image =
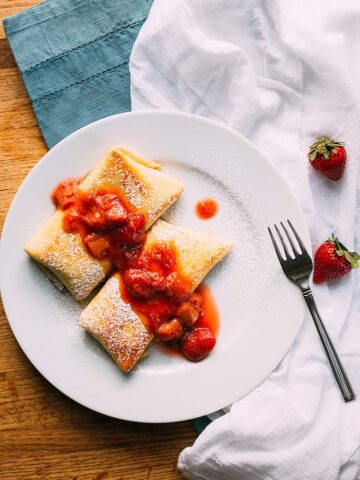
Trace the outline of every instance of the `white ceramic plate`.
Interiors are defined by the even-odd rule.
[[[93,410],[121,419],[145,422],[173,422],[197,417],[217,410],[242,397],[267,377],[283,357],[296,336],[304,315],[304,305],[298,290],[283,276],[265,227],[290,217],[308,248],[310,243],[303,218],[296,201],[278,172],[251,143],[225,127],[214,122],[190,114],[150,111],[117,115],[91,124],[69,136],[43,157],[21,186],[11,206],[3,230],[1,250],[1,289],[6,312],[12,329],[21,347],[32,363],[51,383],[68,396]],[[50,194],[55,185],[65,177],[85,174],[110,146],[121,144],[148,158],[159,161],[164,172],[176,177],[186,185],[179,203],[166,214],[166,218],[176,223],[213,232],[233,240],[232,253],[205,279],[213,292],[219,308],[221,325],[216,347],[208,358],[198,363],[164,355],[153,346],[149,355],[128,375],[123,374],[110,357],[76,324],[81,308],[69,295],[58,292],[34,263],[24,253],[23,246],[51,215],[54,209],[50,201]],[[204,197],[213,197],[219,205],[218,215],[207,221],[198,220],[194,212],[194,203]]]

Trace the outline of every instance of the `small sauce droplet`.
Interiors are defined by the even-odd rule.
[[[211,218],[217,214],[218,208],[216,201],[210,198],[206,198],[196,203],[196,212],[199,218],[203,219],[207,219]]]

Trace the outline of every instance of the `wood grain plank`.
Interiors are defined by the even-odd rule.
[[[12,68],[16,67],[16,63],[11,51],[10,47],[6,39],[2,38],[0,40],[0,69],[8,68]]]
[[[42,2],[38,0],[0,0],[0,18],[2,19],[9,16],[14,15],[20,12],[38,4]],[[0,24],[0,38],[5,38],[5,34],[2,22]]]
[[[1,480],[177,480],[181,478],[176,469],[176,463],[179,452],[194,441],[195,433],[191,422],[162,425],[147,425],[115,420],[93,412],[67,398],[45,380],[28,361],[15,340],[0,301],[0,464]],[[19,186],[31,169],[47,150],[38,128],[27,93],[1,26],[0,34],[0,231],[11,202]],[[0,18],[17,13],[40,2],[36,0],[0,0]]]

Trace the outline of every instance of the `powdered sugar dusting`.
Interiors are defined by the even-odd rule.
[[[129,167],[122,154],[116,150],[110,150],[105,156],[95,167],[80,186],[80,190],[86,192],[109,186],[115,186],[123,191],[128,202],[137,209],[141,209],[142,205],[142,199],[148,195],[149,191],[149,186]]]
[[[213,156],[193,160],[194,165],[201,164],[201,168],[193,167],[176,162],[165,162],[166,170],[169,174],[178,175],[186,186],[185,190],[179,201],[168,210],[163,218],[172,223],[198,229],[229,240],[232,244],[229,254],[211,270],[205,280],[211,284],[217,292],[216,296],[218,303],[225,305],[232,305],[240,316],[242,311],[252,311],[249,305],[259,303],[266,289],[273,287],[275,259],[269,243],[266,227],[269,223],[267,211],[268,206],[262,206],[258,201],[261,196],[261,183],[255,184],[249,180],[245,169],[240,172],[236,167],[238,159],[234,158],[231,162],[222,160],[228,154],[222,150],[221,155],[214,152]],[[217,215],[209,220],[199,220],[195,213],[195,203],[205,197],[210,197],[217,201],[219,208]],[[242,317],[243,327],[251,320],[247,315],[246,319]],[[231,188],[234,184],[234,177],[237,181],[237,189]],[[257,288],[252,287],[257,284]]]
[[[99,187],[114,186],[124,193],[125,202],[130,204],[136,209],[147,213],[147,227],[148,229],[170,205],[178,198],[181,193],[183,188],[182,184],[158,171],[158,170],[137,162],[130,158],[119,147],[109,151],[88,176],[81,185],[80,189],[85,192]]]
[[[152,243],[172,243],[176,246],[178,254],[178,263],[181,270],[192,282],[191,287],[194,291],[208,271],[212,268],[227,254],[231,247],[231,242],[214,235],[192,229],[188,229],[159,220],[153,227],[148,237],[148,241],[144,248],[151,248]]]
[[[105,285],[99,293],[85,309],[80,317],[79,323],[100,342],[113,357],[120,367],[127,372],[134,366],[143,354],[152,337],[148,332],[139,318],[133,311],[130,305],[121,299],[119,285],[119,279],[118,275],[114,275]]]
[[[44,238],[39,248],[39,252],[36,258],[59,277],[77,300],[81,300],[85,298],[105,276],[104,270],[99,262],[89,255],[84,249],[81,238],[79,234],[67,233],[61,230],[59,230],[49,237]]]

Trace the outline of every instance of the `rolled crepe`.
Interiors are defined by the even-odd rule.
[[[144,354],[153,337],[146,327],[146,320],[134,312],[130,304],[125,302],[122,298],[119,282],[122,281],[118,273],[109,279],[105,285],[84,310],[80,316],[79,323],[83,327],[101,343],[114,359],[123,371],[128,372],[132,369]],[[170,224],[159,219],[149,233],[145,244],[144,249],[150,249],[156,244],[163,243],[167,244],[171,242],[177,249],[177,260],[179,270],[191,281],[189,293],[195,290],[209,271],[227,254],[231,247],[230,242],[210,234],[195,231]]]
[[[153,335],[148,331],[139,317],[135,314],[130,305],[122,300],[120,293],[120,273],[115,273],[106,283],[99,292],[82,313],[80,319],[80,324],[88,330],[92,335],[104,347],[117,363],[123,371],[128,372],[138,361],[144,353],[147,347],[153,338]]]
[[[62,221],[64,213],[60,210],[57,210],[50,220],[26,246],[25,251],[35,260],[55,275],[67,288],[76,300],[81,301],[103,280],[110,269],[111,265],[109,261],[105,260],[100,261],[92,257],[87,251],[79,234],[63,232]]]
[[[104,156],[90,173],[79,186],[79,190],[86,192],[108,187],[114,187],[121,193],[125,204],[140,212],[145,213],[147,217],[146,230],[159,218],[174,201],[178,199],[183,190],[183,185],[177,181],[158,171],[159,165],[154,162],[143,159],[121,147],[118,147],[113,149]]]
[[[115,147],[104,156],[80,185],[79,190],[87,192],[109,187],[118,189],[126,205],[133,210],[146,214],[146,228],[149,228],[180,195],[184,185],[158,171],[159,165],[154,162],[143,159],[121,147]],[[92,257],[83,244],[80,234],[63,232],[62,224],[63,212],[58,210],[49,221],[31,240],[25,247],[25,251],[36,261],[57,277],[65,286],[77,301],[85,299],[91,292],[106,276],[110,269],[111,265],[109,261],[100,261]]]

